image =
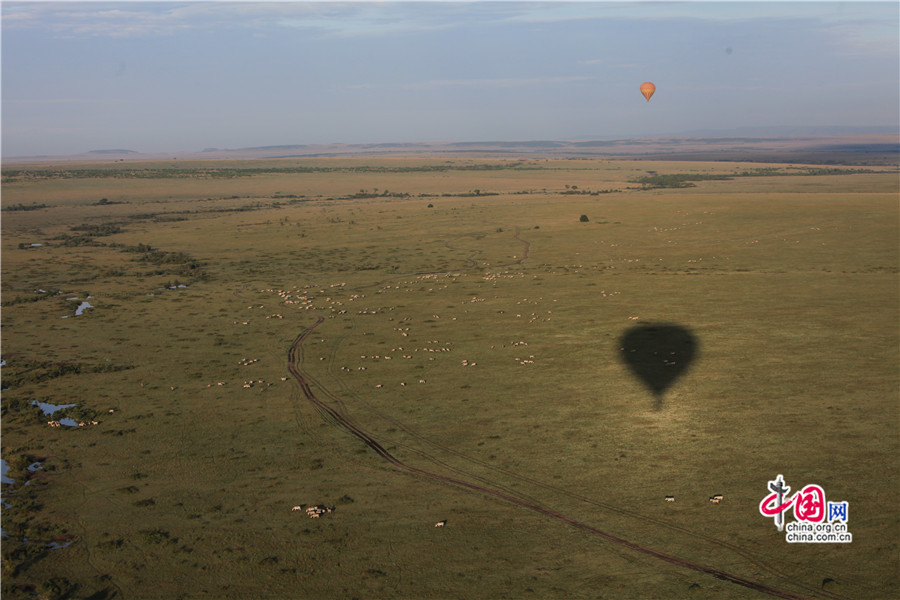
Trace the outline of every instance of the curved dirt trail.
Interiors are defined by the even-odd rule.
[[[800,600],[810,598],[781,590],[711,567],[679,558],[616,536],[558,512],[514,490],[480,477],[469,476],[472,480],[482,481],[482,485],[473,481],[432,472],[406,463],[390,453],[378,439],[355,423],[343,412],[345,408],[342,399],[314,378],[302,371],[301,347],[306,338],[326,320],[324,316],[315,313],[316,322],[298,335],[288,350],[288,371],[298,383],[303,394],[324,420],[329,421],[358,438],[397,469],[413,475],[437,481],[493,497],[526,508],[635,551],[655,557],[661,560],[775,597]],[[779,577],[790,580],[789,575],[761,563],[738,547],[712,539],[705,540],[720,545],[735,552],[754,565]],[[521,229],[516,227],[513,238],[522,244],[522,252],[511,262],[492,265],[497,268],[521,265],[529,256],[531,242],[520,237]],[[844,596],[823,590],[816,590],[804,584],[791,582],[817,597],[838,599]],[[624,514],[635,516],[629,511],[619,509],[567,492],[569,496]],[[469,475],[435,459],[420,451],[413,450],[417,453],[464,476]],[[315,394],[313,386],[319,388],[322,395],[334,402],[330,404]],[[474,266],[477,249],[464,260]],[[540,482],[516,476],[544,488],[556,489]],[[407,430],[401,423],[389,419],[402,429],[422,440],[421,436]],[[451,271],[416,272],[415,275],[445,273]],[[443,448],[455,455],[460,454],[449,448]],[[448,249],[462,250],[447,244]],[[670,528],[667,523],[656,523]],[[696,535],[684,529],[685,534]]]
[[[802,600],[806,597],[773,588],[712,567],[702,565],[629,541],[567,516],[541,504],[489,487],[464,480],[428,471],[408,464],[393,455],[370,434],[354,423],[342,413],[319,398],[302,371],[301,346],[308,336],[326,320],[323,315],[316,315],[316,322],[301,332],[288,349],[288,370],[293,378],[297,381],[304,396],[322,415],[360,440],[397,469],[413,475],[441,482],[499,499],[544,515],[611,542],[658,559],[775,597],[793,600]]]

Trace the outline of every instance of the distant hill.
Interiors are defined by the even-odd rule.
[[[851,126],[768,126],[766,127],[742,127],[725,130],[697,130],[680,133],[679,136],[702,136],[725,137],[730,136],[759,138],[760,137],[811,137],[857,135],[887,134],[900,135],[900,126],[863,126],[859,127]]]
[[[349,156],[456,156],[460,155],[535,158],[595,158],[764,162],[782,162],[815,164],[900,165],[900,134],[892,127],[869,128],[877,131],[861,133],[806,134],[808,130],[823,131],[822,128],[777,128],[741,128],[725,131],[706,132],[698,131],[692,135],[606,139],[447,142],[397,142],[357,144],[277,145],[230,149],[206,148],[202,151],[147,154],[125,149],[96,150],[76,155],[3,158],[4,163],[89,162],[121,162],[126,161],[301,158]],[[826,128],[843,133],[846,128]]]

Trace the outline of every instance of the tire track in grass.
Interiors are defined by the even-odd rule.
[[[642,521],[719,546],[734,553],[760,569],[805,589],[822,597],[838,600],[847,597],[824,590],[813,590],[806,586],[794,582],[795,578],[773,567],[740,546],[655,518],[597,500],[572,491],[543,482],[467,455],[451,447],[438,443],[408,427],[394,417],[366,405],[364,410],[390,423],[400,430],[422,443],[459,458],[467,462],[508,477],[513,480],[527,483],[535,486],[626,517]],[[435,464],[461,475],[510,492],[518,497],[539,504],[537,499],[522,492],[509,485],[499,484],[484,477],[468,473],[441,460],[421,449],[402,444],[394,446],[414,453]],[[320,382],[306,373],[307,380],[320,390],[325,397],[336,401],[339,397]],[[844,581],[851,582],[858,586],[872,588],[866,584],[843,576]],[[384,445],[388,442],[382,437],[372,436]],[[804,568],[796,565],[784,565],[796,569]],[[337,381],[338,386],[345,389],[341,382]],[[328,422],[335,424],[332,419],[326,418]]]
[[[302,345],[309,335],[326,320],[324,316],[315,314],[316,322],[305,329],[294,339],[287,352],[287,367],[290,374],[297,382],[304,396],[321,415],[360,440],[382,458],[398,470],[417,476],[475,492],[523,507],[561,522],[580,530],[632,550],[684,568],[704,574],[775,597],[791,600],[804,600],[808,598],[774,588],[718,569],[693,562],[629,541],[567,516],[541,504],[515,496],[510,493],[468,481],[428,471],[408,464],[393,455],[370,434],[316,395],[308,379],[301,370],[302,360]]]
[[[536,500],[513,488],[464,471],[435,457],[418,448],[389,440],[370,432],[371,437],[383,445],[389,444],[396,448],[400,448],[416,454],[431,462],[450,471],[501,489],[525,499],[536,502]],[[384,420],[412,437],[452,454],[473,462],[479,462],[468,458],[453,449],[435,443],[407,427],[401,422],[388,415],[369,406],[365,406],[364,410]],[[308,383],[318,388],[326,400],[331,400],[337,408],[337,412],[342,412],[347,420],[352,420],[346,413],[347,409],[341,396],[331,391],[317,379],[306,373],[305,378]],[[346,335],[340,336],[330,354],[330,363],[334,365],[337,346]],[[336,425],[332,417],[316,407],[317,412],[326,421]],[[340,381],[336,380],[337,385],[346,392],[346,389]],[[350,323],[354,323],[353,317],[348,315]],[[333,371],[329,367],[329,374],[333,376]],[[485,462],[481,464],[490,468]]]
[[[370,433],[371,438],[385,445],[389,445],[417,454],[425,459],[450,471],[501,489],[529,501],[538,502],[523,492],[476,475],[471,474],[440,460],[418,448],[398,443]],[[396,419],[371,407],[365,407],[367,411],[386,421],[415,438],[437,447],[451,454],[462,457],[470,461],[479,462],[468,458],[457,451],[434,443],[412,430]],[[328,387],[306,372],[305,378],[308,383],[318,388],[326,400],[332,401],[337,411],[342,413],[349,422],[351,418],[347,414],[348,410],[341,395],[330,391]],[[422,271],[401,275],[397,275],[370,284],[355,286],[354,291],[379,286],[403,276],[412,276],[447,274],[452,274],[457,270],[444,270],[440,271]],[[494,268],[505,268],[520,264],[528,258],[531,243],[519,236],[521,229],[516,227],[513,237],[524,246],[519,259],[513,262],[494,265]],[[339,335],[328,354],[328,373],[333,376],[333,366],[335,362],[338,347],[343,339],[351,334]],[[316,406],[315,410],[324,421],[340,426],[331,416]],[[476,269],[478,264],[471,258],[483,252],[480,248],[475,248],[466,260]],[[295,388],[291,393],[295,411],[299,411],[299,399],[295,399],[295,395],[301,395]],[[345,315],[355,331],[356,327],[352,314]],[[445,245],[450,250],[463,250],[453,247],[448,241]],[[340,381],[336,380],[337,385],[346,392]],[[453,239],[459,239],[472,236],[468,234]],[[281,306],[286,306],[285,302],[280,302]],[[489,468],[498,469],[484,463]]]
[[[837,599],[846,597],[829,591],[815,589],[807,585],[796,582],[794,578],[772,567],[741,547],[656,519],[604,503],[552,485],[535,480],[467,456],[451,448],[438,444],[411,430],[395,419],[370,408],[368,410],[392,423],[400,429],[421,441],[473,463],[522,481],[619,514],[649,522],[725,548],[735,553],[757,567],[791,583],[816,596]],[[446,468],[453,472],[482,482],[490,486],[494,491],[503,490],[507,495],[531,505],[541,505],[538,501],[510,487],[493,482],[483,477],[472,475],[441,461],[421,450],[400,445],[400,447],[411,451],[436,464]],[[333,412],[346,411],[343,399],[310,375],[305,373],[306,382],[318,387],[325,397],[332,400],[341,409]],[[531,242],[520,237],[521,229],[516,226],[513,238],[524,245],[520,258],[512,262],[493,266],[499,268],[520,265],[529,257]],[[339,426],[344,426],[335,420],[332,414],[322,409],[320,405],[314,405],[318,414],[326,421]],[[413,275],[448,273],[453,271],[414,272]],[[370,287],[383,284],[386,280],[380,281],[363,287]],[[378,442],[379,438],[369,434],[372,441]],[[427,471],[418,469],[423,476]],[[313,328],[317,327],[321,323],[316,323]]]

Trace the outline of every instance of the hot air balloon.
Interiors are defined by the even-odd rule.
[[[645,82],[641,84],[640,89],[641,92],[648,102],[654,93],[656,88],[656,86],[651,82]]]

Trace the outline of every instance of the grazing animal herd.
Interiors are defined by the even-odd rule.
[[[724,496],[720,494],[709,497],[708,501],[711,503],[718,504],[723,500]],[[675,495],[668,495],[664,497],[666,502],[675,502]]]
[[[323,514],[332,513],[335,507],[328,507],[324,505],[315,505],[307,508],[305,512],[309,518],[319,518]],[[302,505],[292,507],[292,511],[299,511],[303,509]]]
[[[323,514],[327,514],[333,512],[335,507],[328,507],[324,505],[314,505],[304,509],[309,518],[317,519]],[[435,523],[434,527],[437,528],[444,527],[448,521],[445,519]],[[292,512],[295,512],[303,510],[303,505],[292,506]]]
[[[100,424],[96,421],[92,420],[93,421],[78,422],[77,425],[79,427],[84,427],[90,425],[96,425]],[[46,423],[51,427],[61,427],[62,425],[61,421],[57,420],[51,420]]]

